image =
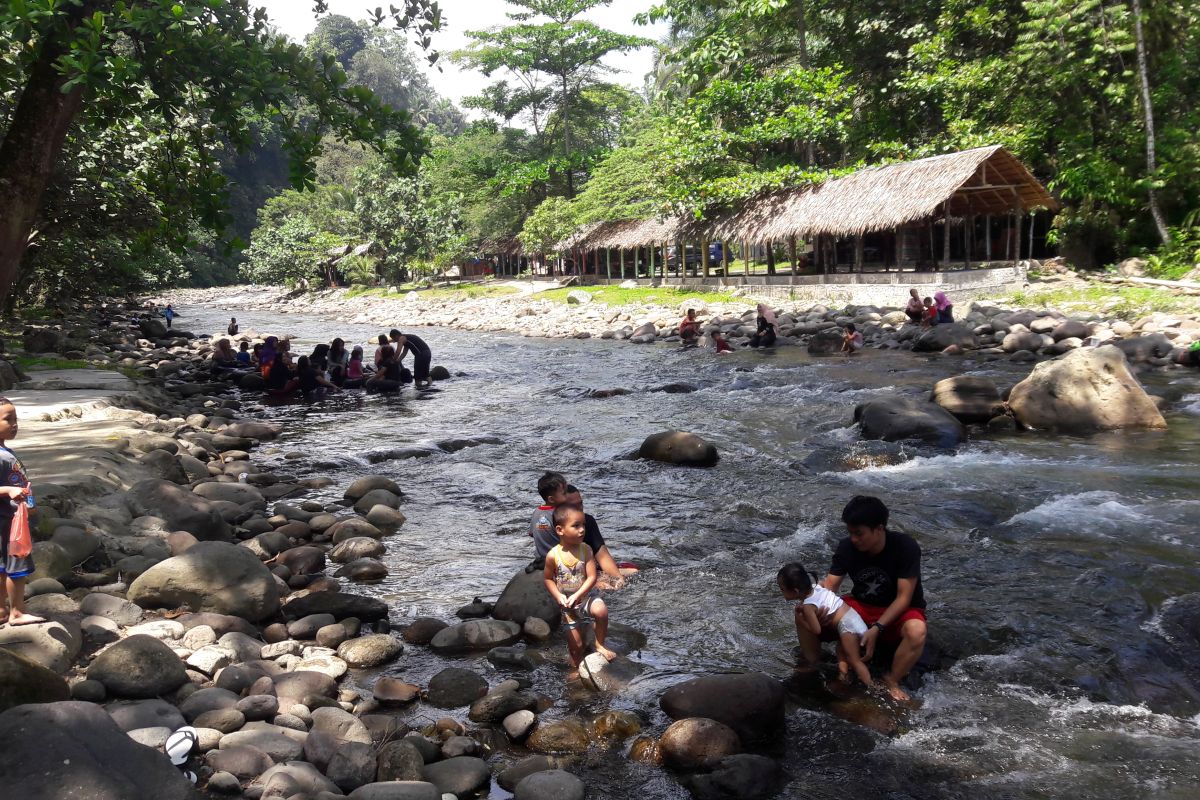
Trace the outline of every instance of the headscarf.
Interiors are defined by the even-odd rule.
[[[940,311],[943,311],[951,306],[952,304],[943,291],[938,291],[934,296],[936,308]]]
[[[764,303],[759,303],[757,306],[758,314],[770,325],[773,330],[777,329],[776,317],[772,309]]]

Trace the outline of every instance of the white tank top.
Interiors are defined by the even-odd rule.
[[[822,613],[833,615],[844,603],[840,596],[824,587],[814,586],[813,590],[803,601],[803,605],[812,605],[820,612],[818,616]]]

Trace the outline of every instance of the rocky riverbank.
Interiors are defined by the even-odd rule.
[[[716,302],[663,291],[674,303],[644,302],[612,307],[594,301],[587,289],[572,290],[567,303],[539,298],[539,293],[528,292],[482,297],[415,292],[390,296],[348,296],[348,289],[331,289],[308,293],[266,288],[235,287],[219,289],[177,291],[158,300],[283,313],[311,313],[347,322],[378,325],[382,331],[392,327],[436,326],[475,331],[506,331],[548,338],[601,338],[638,344],[679,342],[677,326],[689,307],[696,309],[702,333],[701,346],[709,345],[712,332],[720,330],[734,347],[746,344],[755,331],[755,299],[731,295],[728,301]],[[1027,308],[994,301],[973,301],[955,310],[958,322],[925,330],[909,323],[901,307],[851,306],[836,308],[806,303],[773,303],[781,346],[801,345],[817,356],[837,353],[847,324],[854,323],[869,347],[953,354],[976,351],[987,358],[1006,358],[1022,363],[1055,357],[1078,347],[1116,342],[1136,364],[1166,366],[1176,352],[1200,338],[1200,310],[1187,313],[1150,312],[1131,320],[1097,309],[1062,311],[1046,306]]]
[[[387,475],[364,476],[343,489],[338,501],[304,499],[330,480],[268,471],[256,454],[271,451],[277,427],[243,418],[231,379],[209,371],[210,339],[166,327],[137,306],[108,306],[56,322],[31,324],[23,337],[26,355],[82,360],[132,376],[98,401],[54,405],[54,391],[84,392],[100,373],[80,369],[74,380],[31,372],[21,392],[53,411],[27,416],[13,448],[25,458],[39,506],[27,608],[47,622],[0,629],[0,780],[17,797],[86,794],[99,800],[194,797],[198,791],[162,752],[170,733],[188,724],[195,731],[196,745],[186,766],[207,796],[442,800],[486,793],[494,780],[523,800],[584,797],[585,785],[571,770],[600,753],[668,765],[700,798],[769,796],[782,776],[776,761],[752,752],[783,728],[783,686],[765,674],[728,675],[680,682],[662,697],[662,710],[675,722],[659,737],[641,735],[644,719],[628,711],[606,711],[586,718],[546,715],[560,699],[533,691],[527,675],[544,648],[562,645],[552,636],[560,617],[536,573],[518,572],[494,604],[477,599],[458,610],[456,619],[395,619],[387,604],[352,590],[388,574],[381,557],[406,523],[402,489]],[[447,667],[421,686],[375,673],[415,647],[448,659],[488,657],[501,681],[464,667]],[[611,664],[593,656],[580,668],[578,687],[585,692],[618,692],[638,671],[637,664],[621,656]],[[67,460],[73,433],[77,461],[103,454],[103,481],[90,468],[59,468],[53,485],[42,478],[58,461]],[[639,644],[636,633],[615,628],[608,644],[623,654]]]

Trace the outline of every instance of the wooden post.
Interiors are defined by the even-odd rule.
[[[935,270],[937,267],[937,259],[933,223],[932,219],[930,219],[927,224],[929,237],[930,257]]]
[[[701,260],[703,272],[703,277],[707,280],[710,276],[709,243],[710,241],[706,238],[701,237]]]
[[[990,263],[992,259],[991,234],[991,215],[987,214],[985,217],[985,258]]]
[[[606,276],[608,281],[611,282],[612,277],[611,262],[611,248],[605,248],[606,256]]]
[[[973,215],[964,216],[963,241],[964,252],[963,257],[964,268],[969,269],[971,241],[972,237],[970,234],[973,227],[974,219]]]
[[[1036,221],[1036,213],[1031,213],[1030,216],[1029,231],[1029,235],[1028,239],[1029,243],[1028,254],[1027,258],[1031,261],[1033,257],[1034,233],[1034,229]]]
[[[1016,228],[1014,267],[1021,259],[1021,244],[1022,212],[1020,201],[1020,196],[1014,187],[1012,191],[1014,200],[1014,214],[1016,218],[1015,224]]]
[[[651,242],[649,249],[649,262],[648,277],[652,282],[654,278],[655,262],[655,243]]]
[[[864,256],[864,240],[862,235],[855,236],[854,249],[854,263],[856,272],[860,274],[863,272]]]
[[[791,265],[791,278],[790,282],[793,286],[796,282],[796,277],[798,273],[797,254],[797,244],[795,236],[791,236],[788,241],[789,251],[789,257]]]
[[[744,263],[743,280],[743,284],[745,285],[749,283],[750,265],[750,258],[748,244],[744,239],[742,242],[742,255]]]
[[[729,256],[728,241],[722,238],[722,265],[723,279],[727,281],[730,277]]]
[[[676,277],[680,279],[681,283],[683,278],[686,274],[686,256],[685,241],[681,238],[676,238],[676,244],[677,258]]]
[[[950,263],[951,251],[951,222],[947,204],[943,204],[944,216],[943,264],[948,267]]]
[[[774,255],[774,242],[768,241],[765,246],[766,248],[767,274],[771,276],[776,275],[776,267]]]

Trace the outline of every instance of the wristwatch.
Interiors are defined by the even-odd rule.
[[[886,629],[884,625],[877,621],[873,623],[870,627],[874,628],[878,628],[878,629],[882,630]]]

